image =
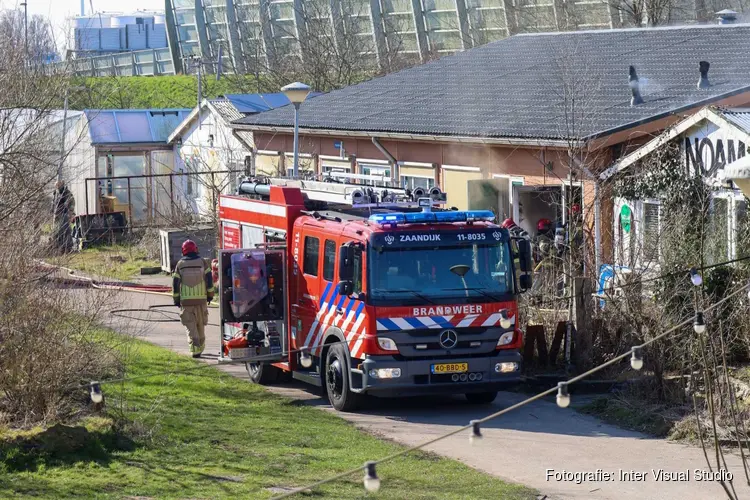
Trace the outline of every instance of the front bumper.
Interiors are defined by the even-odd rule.
[[[521,353],[515,350],[501,350],[485,357],[458,357],[454,359],[426,360],[415,359],[409,360],[399,360],[392,356],[368,356],[362,363],[360,369],[354,368],[351,372],[351,387],[356,392],[378,396],[388,396],[443,393],[442,394],[485,392],[507,389],[518,383],[521,377]],[[431,366],[437,363],[468,363],[468,373],[481,374],[481,380],[452,381],[451,375],[431,374]],[[370,370],[380,368],[400,368],[401,376],[397,378],[387,379],[369,377]],[[517,364],[518,370],[508,373],[499,373],[495,371],[495,364],[512,362]]]

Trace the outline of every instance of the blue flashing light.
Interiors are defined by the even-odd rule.
[[[406,223],[427,223],[436,221],[435,213],[431,212],[418,212],[414,213],[408,213],[404,214]]]
[[[372,222],[380,224],[397,224],[405,222],[405,213],[389,213],[387,214],[375,214],[370,216],[369,219]]]
[[[466,213],[461,211],[448,211],[444,212],[435,212],[436,220],[439,222],[461,222],[466,220]]]
[[[486,221],[491,222],[495,220],[495,216],[492,211],[486,210],[476,210],[474,211],[456,211],[434,212],[391,213],[370,215],[369,221],[381,225],[393,225],[407,223],[426,223],[435,222],[440,223],[463,222]]]
[[[473,211],[469,211],[465,212],[466,220],[469,221],[487,221],[491,222],[495,220],[495,216],[493,212],[489,210],[475,210]]]

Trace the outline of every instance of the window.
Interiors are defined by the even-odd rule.
[[[433,248],[411,247],[385,248],[376,252],[368,262],[370,297],[375,305],[399,305],[448,303],[452,301],[483,302],[496,300],[505,295],[513,292],[512,260],[506,242],[491,243],[485,238],[486,244],[441,245]],[[462,276],[452,270],[457,264],[465,265],[470,269]]]
[[[705,247],[705,258],[707,265],[716,264],[728,260],[729,256],[729,246],[730,236],[728,231],[729,227],[729,213],[730,199],[723,197],[713,197],[711,201],[706,228]]]
[[[304,254],[303,273],[312,276],[318,276],[319,258],[319,239],[314,237],[306,236],[304,244]]]
[[[255,248],[257,244],[263,244],[263,229],[246,225],[242,225],[242,248]]]
[[[422,177],[411,176],[401,175],[401,183],[404,189],[413,189],[417,187],[421,187],[425,189],[429,189],[435,186],[435,182],[434,178]]]
[[[354,250],[353,265],[353,293],[358,294],[362,292],[362,249],[356,246]]]
[[[659,254],[660,220],[660,204],[653,202],[643,202],[642,241],[642,254],[645,262],[658,262]]]
[[[324,259],[323,278],[325,281],[332,282],[334,278],[334,270],[336,254],[336,245],[334,241],[330,240],[325,241],[324,255]]]
[[[383,178],[383,180],[364,180],[362,184],[374,186],[387,186],[391,180],[391,170],[389,166],[381,166],[360,164],[361,171],[363,175],[377,176]]]

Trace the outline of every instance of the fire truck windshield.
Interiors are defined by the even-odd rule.
[[[397,246],[385,247],[370,253],[369,294],[374,305],[422,304],[442,304],[459,301],[484,302],[507,300],[507,295],[513,292],[512,260],[509,254],[509,245],[503,241],[460,245],[423,247]]]

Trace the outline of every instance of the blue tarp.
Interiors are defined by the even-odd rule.
[[[190,113],[190,109],[148,109],[144,110],[84,110],[89,126],[89,130],[92,144],[141,144],[145,143],[166,144],[168,137],[174,130]]]

